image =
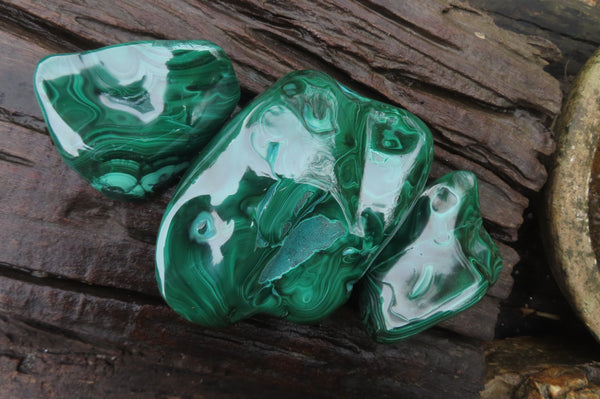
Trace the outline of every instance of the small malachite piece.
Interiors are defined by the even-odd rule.
[[[393,342],[415,334],[467,308],[479,300],[496,280],[501,269],[502,262],[497,248],[483,227],[480,213],[476,177],[468,172],[461,171],[451,173],[439,179],[421,195],[392,239],[379,255],[360,285],[360,302],[362,315],[369,331],[380,342]]]
[[[167,208],[159,232],[156,253],[156,270],[159,289],[169,305],[186,318],[206,326],[223,326],[258,313],[264,313],[303,323],[318,322],[347,300],[354,284],[365,272],[383,246],[387,243],[425,185],[432,160],[432,139],[429,130],[419,119],[404,110],[362,97],[342,86],[325,74],[313,71],[298,71],[285,76],[233,118],[203,152],[185,176]]]
[[[36,70],[34,83],[38,99],[54,142],[66,163],[106,196],[116,199],[134,199],[143,198],[166,185],[190,165],[191,160],[216,132],[230,115],[239,100],[240,90],[231,62],[223,51],[213,43],[202,41],[149,41],[118,45],[81,53],[49,56],[41,61]]]

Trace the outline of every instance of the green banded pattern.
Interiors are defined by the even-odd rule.
[[[502,261],[497,248],[483,227],[480,212],[476,177],[471,172],[459,171],[449,174],[439,179],[421,195],[390,242],[377,257],[374,264],[360,284],[360,302],[362,316],[370,333],[380,342],[393,342],[415,334],[469,307],[478,301],[497,279],[502,266]]]
[[[225,122],[237,104],[240,94],[239,86],[230,60],[217,45],[204,41],[148,41],[123,44],[75,54],[53,55],[42,60],[36,70],[34,81],[37,96],[53,140],[65,162],[106,196],[116,199],[142,199],[167,185],[188,167],[192,159]]]
[[[429,130],[418,118],[404,110],[359,96],[320,71],[298,71],[285,76],[234,117],[204,151],[184,177],[167,208],[159,232],[156,251],[156,273],[160,291],[170,306],[189,320],[211,327],[223,326],[258,313],[264,313],[303,323],[318,322],[346,301],[355,282],[362,277],[380,250],[389,240],[425,186],[432,159],[432,139]]]

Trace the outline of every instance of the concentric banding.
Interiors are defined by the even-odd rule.
[[[483,227],[480,213],[476,178],[471,172],[459,171],[449,174],[439,179],[421,195],[392,239],[379,255],[361,283],[360,296],[361,313],[370,333],[380,342],[392,342],[409,337],[469,307],[479,300],[498,277],[502,264],[498,249]]]
[[[222,326],[258,313],[265,313],[304,323],[318,322],[347,300],[354,283],[361,277],[424,187],[432,160],[432,137],[424,124],[405,110],[364,98],[341,86],[327,75],[313,71],[300,71],[287,75],[240,112],[221,132],[192,167],[174,195],[165,213],[158,236],[156,262],[159,288],[169,305],[188,319],[207,326]]]
[[[35,74],[35,89],[52,137],[59,151],[67,163],[96,188],[110,197],[121,199],[142,198],[168,183],[189,166],[190,161],[217,131],[233,110],[239,98],[239,86],[230,61],[222,50],[213,43],[202,41],[154,41],[124,44],[82,53],[50,56],[40,61]]]

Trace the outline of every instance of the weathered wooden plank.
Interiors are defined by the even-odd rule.
[[[484,206],[483,211],[485,217],[500,226],[499,231],[495,232],[495,235],[500,238],[512,240],[516,239],[516,234],[518,227],[522,221],[521,214],[527,203],[526,199],[512,189],[500,179],[485,169],[473,162],[469,162],[455,155],[443,150],[438,147],[437,151],[438,155],[438,159],[440,163],[451,162],[456,166],[475,171],[481,177],[483,176],[482,186],[486,186],[482,191],[482,201],[486,204],[497,202],[492,206]],[[11,70],[21,71],[20,80],[22,81],[25,75],[28,79],[31,66],[30,62],[27,68],[12,68]],[[10,50],[20,48],[24,43],[14,40],[4,40],[11,45]],[[487,185],[485,178],[493,181],[493,185]],[[507,204],[507,197],[514,203]],[[30,108],[33,101],[28,102]],[[32,46],[28,44],[23,47]],[[13,43],[19,43],[15,46]],[[25,98],[29,96],[21,96]]]
[[[158,363],[177,365],[182,374],[205,375],[209,382],[224,378],[233,392],[253,394],[244,390],[246,381],[254,381],[248,388],[257,387],[262,382],[267,393],[273,388],[286,387],[289,391],[311,397],[345,397],[384,396],[448,398],[478,397],[484,371],[482,351],[479,346],[457,337],[450,339],[434,330],[394,345],[377,344],[365,335],[356,316],[344,309],[329,320],[316,326],[302,326],[267,318],[257,318],[220,330],[206,330],[185,322],[164,306],[144,303],[133,303],[87,293],[84,286],[79,291],[67,290],[41,279],[12,275],[0,277],[0,312],[11,317],[27,315],[39,325],[73,338],[112,345],[125,350],[146,353],[149,359],[144,360],[150,365]],[[16,352],[12,358],[24,357]],[[180,387],[172,386],[176,393]]]
[[[3,50],[10,54],[18,54],[13,58],[9,58],[7,63],[2,64],[2,73],[6,72],[11,84],[0,89],[3,94],[4,101],[0,103],[0,107],[3,111],[4,119],[38,130],[44,130],[41,114],[34,98],[31,82],[34,66],[40,58],[48,54],[49,50],[21,37],[17,37],[7,32],[0,31],[0,44]],[[436,165],[431,176],[438,177],[453,169],[463,169],[470,170],[480,176],[482,188],[482,201],[490,205],[483,208],[484,216],[488,220],[498,226],[496,237],[512,241],[516,239],[518,228],[522,222],[521,212],[527,205],[527,199],[513,190],[501,179],[483,167],[437,147],[436,152]],[[18,152],[31,151],[28,149],[14,149]]]
[[[156,231],[166,202],[158,200],[150,204],[115,204],[100,195],[64,164],[51,144],[49,137],[6,122],[0,122],[0,132],[3,143],[0,152],[0,180],[7,189],[0,191],[0,218],[3,228],[0,234],[0,262],[17,266],[41,273],[47,273],[74,279],[91,284],[112,286],[155,294],[156,289],[153,272],[154,240],[149,230]],[[152,228],[143,225],[152,222]]]
[[[496,298],[486,295],[477,303],[457,316],[444,321],[439,324],[440,327],[456,332],[464,336],[482,339],[487,341],[493,339],[495,335],[496,324],[500,310],[500,300]]]
[[[130,398],[207,398],[216,399],[236,397],[253,398],[306,398],[306,393],[299,391],[291,391],[277,382],[265,380],[264,377],[229,373],[226,365],[209,367],[198,362],[197,358],[182,354],[162,353],[158,354],[153,351],[141,351],[139,347],[132,351],[90,345],[72,337],[67,338],[55,330],[49,331],[41,326],[34,327],[13,318],[0,317],[0,389],[2,397],[14,399],[56,398],[94,398],[99,397],[111,399]],[[313,397],[324,397],[321,393]]]
[[[514,267],[520,260],[518,253],[512,248],[504,244],[497,242],[503,261],[503,268],[498,280],[490,289],[486,295],[500,299],[507,299],[513,287],[513,279],[511,275]]]
[[[118,204],[101,197],[62,163],[47,136],[38,134],[26,125],[16,125],[15,115],[39,117],[30,84],[34,63],[57,44],[38,45],[29,39],[7,32],[0,32],[2,46],[7,51],[26,52],[27,56],[11,58],[11,66],[2,67],[12,71],[11,79],[24,89],[18,95],[31,101],[13,101],[12,97],[2,105],[11,122],[0,122],[0,129],[3,135],[3,161],[0,175],[11,189],[2,192],[0,210],[5,228],[2,235],[7,238],[0,241],[1,260],[7,269],[18,268],[40,275],[56,276],[97,286],[111,287],[152,296],[156,295],[153,271],[153,243],[160,218],[169,194],[148,203],[140,204]],[[527,206],[527,200],[511,188],[493,173],[474,162],[437,147],[433,178],[456,168],[472,170],[480,176],[484,217],[491,223],[493,233],[496,237],[511,240],[516,238],[516,232],[522,220],[519,209]],[[446,324],[447,328],[481,339],[492,338],[498,302],[492,299],[483,301],[476,309],[462,313],[454,322]],[[505,259],[505,270],[493,294],[497,298],[507,298],[511,285],[510,271],[519,258],[506,246],[503,251]],[[17,97],[13,90],[8,95]]]
[[[2,60],[0,64],[0,76],[2,80],[0,87],[0,120],[6,120],[23,125],[40,132],[45,131],[45,125],[38,105],[35,100],[32,82],[35,67],[40,58],[54,52],[61,51],[61,47],[55,46],[43,47],[20,31],[9,33],[2,29],[4,25],[0,24],[0,48],[2,52]]]
[[[600,45],[600,5],[594,0],[491,0],[469,0],[469,3],[483,10],[491,15],[499,26],[521,33],[531,35],[538,35],[548,38],[559,48],[563,56],[561,60],[553,63],[547,68],[554,76],[568,83],[570,79],[566,79],[575,75]]]
[[[28,130],[24,127],[0,121],[0,131],[4,140],[3,151],[5,159],[0,160],[0,179],[13,189],[0,191],[0,220],[3,226],[0,242],[0,262],[8,268],[20,268],[36,274],[47,274],[99,286],[112,287],[157,296],[154,274],[154,239],[169,194],[145,203],[120,203],[105,199],[64,164],[52,146],[48,137]],[[465,312],[458,316],[455,322],[445,325],[452,330],[481,339],[492,339],[498,307],[497,301],[483,301],[476,309]],[[501,244],[504,260],[504,271],[498,284],[495,295],[505,299],[510,292],[511,282],[510,272],[518,259],[513,250]]]
[[[0,89],[0,179],[7,188],[0,193],[0,313],[22,318],[65,335],[131,351],[144,351],[145,359],[126,358],[136,365],[132,370],[157,370],[161,362],[178,365],[175,387],[187,379],[202,378],[213,388],[202,387],[202,394],[219,396],[223,391],[251,395],[244,387],[271,386],[268,396],[290,390],[304,396],[477,397],[483,368],[478,340],[493,337],[499,301],[508,296],[512,285],[511,270],[519,257],[513,249],[500,243],[506,266],[498,283],[476,307],[432,330],[394,346],[376,345],[366,336],[351,304],[317,326],[300,326],[272,318],[257,317],[223,330],[207,330],[183,321],[157,299],[153,268],[153,241],[169,193],[144,204],[118,204],[101,197],[62,163],[45,133],[30,84],[35,62],[47,53],[84,49],[130,40],[165,38],[211,39],[221,45],[232,58],[241,81],[245,102],[291,69],[320,68],[360,93],[405,107],[421,117],[435,130],[436,150],[432,179],[455,169],[468,169],[479,175],[483,216],[495,239],[515,241],[530,190],[539,190],[547,175],[538,157],[551,153],[554,144],[546,126],[561,105],[558,83],[541,69],[556,56],[556,48],[546,42],[504,32],[493,25],[490,19],[460,2],[441,0],[419,2],[363,1],[284,2],[251,0],[203,2],[126,0],[114,4],[56,1],[0,0],[0,51],[11,56],[0,58],[0,73],[11,81]],[[26,358],[0,355],[0,362],[8,368]],[[121,381],[100,367],[101,383]],[[112,366],[116,373],[128,373],[116,360]],[[48,369],[62,360],[47,355]],[[337,391],[321,392],[320,386],[336,387]],[[124,381],[122,393],[133,386]],[[157,378],[156,387],[164,386],[164,380]]]
[[[245,91],[251,94],[260,92],[276,79],[292,69],[312,68],[323,69],[353,88],[403,106],[421,117],[437,130],[436,140],[457,154],[480,164],[512,184],[504,189],[514,194],[514,188],[538,190],[546,179],[545,169],[537,159],[538,154],[547,154],[553,150],[551,135],[541,122],[558,111],[561,97],[558,82],[541,70],[553,47],[547,43],[530,43],[526,38],[500,30],[486,17],[458,3],[438,0],[416,3],[330,1],[318,2],[234,2],[189,3],[182,1],[164,3],[129,0],[110,7],[65,1],[40,3],[8,1],[0,4],[8,20],[26,13],[28,20],[39,20],[91,43],[112,43],[141,38],[205,38],[217,42],[231,55]]]

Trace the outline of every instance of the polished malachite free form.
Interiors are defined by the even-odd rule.
[[[381,252],[360,284],[360,303],[362,316],[370,333],[380,342],[393,342],[415,334],[469,307],[479,300],[497,279],[503,263],[497,248],[483,227],[479,207],[477,180],[471,172],[457,171],[440,178],[420,196],[406,218],[389,243]]]
[[[114,199],[137,199],[146,197],[168,184],[188,167],[192,159],[225,122],[237,104],[240,94],[239,85],[231,63],[226,54],[215,44],[205,41],[148,41],[123,44],[75,54],[53,55],[43,59],[37,66],[34,81],[36,93],[52,138],[65,162],[102,193]]]
[[[387,243],[425,186],[432,160],[432,139],[429,130],[419,119],[404,110],[362,97],[342,86],[324,73],[312,71],[296,71],[282,78],[232,119],[205,149],[184,177],[167,208],[158,235],[156,253],[156,273],[160,292],[172,308],[188,319],[206,326],[223,326],[258,313],[264,313],[303,323],[318,322],[347,300],[354,284],[365,273],[377,254]]]

